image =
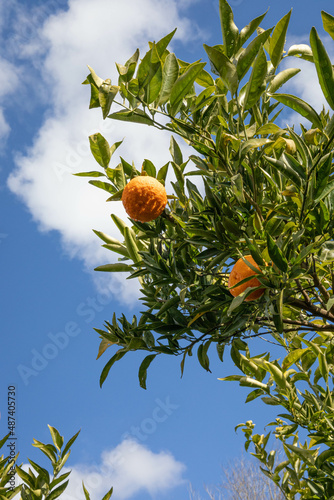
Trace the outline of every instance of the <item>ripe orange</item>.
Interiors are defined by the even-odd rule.
[[[228,282],[228,286],[230,289],[230,293],[235,297],[239,295],[243,292],[249,287],[256,287],[261,285],[260,281],[255,277],[249,280],[243,284],[231,289],[234,285],[246,278],[252,276],[256,274],[246,263],[241,257],[235,264],[230,274]],[[264,289],[259,289],[252,292],[245,300],[250,301],[255,300],[262,296],[264,292]],[[256,263],[251,255],[247,255],[243,257],[257,269],[260,270],[259,266]]]
[[[142,222],[148,222],[157,218],[163,211],[167,203],[167,196],[165,188],[158,180],[150,176],[137,176],[132,179],[125,187],[121,198],[125,209],[130,218]]]

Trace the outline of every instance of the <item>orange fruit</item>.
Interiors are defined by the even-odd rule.
[[[256,287],[261,285],[260,281],[255,277],[249,280],[241,285],[231,289],[234,285],[248,277],[252,276],[256,274],[246,263],[241,257],[235,264],[231,271],[228,282],[228,286],[230,289],[230,293],[235,297],[239,295],[243,292],[249,287]],[[262,296],[264,292],[264,289],[259,289],[252,292],[245,300],[250,301],[255,300]],[[257,269],[260,270],[259,266],[258,266],[251,255],[247,255],[243,257]]]
[[[148,222],[153,220],[160,216],[167,203],[167,196],[165,188],[156,178],[149,176],[136,176],[124,188],[121,199],[125,209],[130,218],[142,222]]]

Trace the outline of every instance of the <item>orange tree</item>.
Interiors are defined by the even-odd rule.
[[[204,47],[210,63],[181,61],[167,48],[174,31],[157,42],[150,43],[148,52],[140,59],[138,49],[124,65],[118,64],[118,86],[99,77],[91,68],[86,81],[91,90],[90,108],[102,107],[103,118],[136,123],[172,132],[170,147],[171,160],[158,168],[146,159],[139,170],[122,158],[112,166],[111,158],[121,142],[111,145],[99,132],[89,138],[93,156],[102,169],[77,175],[94,177],[90,183],[108,192],[108,201],[120,200],[129,181],[140,175],[151,176],[164,185],[168,169],[173,171],[175,179],[167,188],[168,204],[160,215],[144,223],[132,212],[129,224],[111,215],[122,236],[122,242],[95,230],[107,249],[119,254],[118,262],[98,267],[99,272],[129,272],[129,278],[140,280],[143,311],[139,318],[113,317],[98,332],[101,338],[99,355],[117,348],[102,371],[100,383],[104,382],[113,364],[129,352],[140,350],[147,352],[139,368],[139,384],[145,388],[148,367],[155,358],[163,355],[180,356],[182,373],[187,357],[196,352],[202,368],[210,370],[208,348],[214,344],[221,361],[226,345],[240,374],[224,377],[251,388],[246,401],[260,397],[264,403],[284,408],[273,423],[274,435],[283,445],[286,459],[279,464],[274,451],[266,452],[269,435],[252,434],[254,425],[251,421],[241,425],[246,437],[246,448],[251,446],[265,473],[278,484],[286,498],[334,498],[334,469],[332,464],[334,433],[332,390],[334,339],[334,253],[333,230],[334,191],[333,159],[334,118],[325,108],[320,114],[299,97],[280,92],[280,87],[301,70],[281,67],[284,60],[299,57],[314,64],[325,101],[334,110],[334,80],[332,63],[315,28],[310,31],[310,45],[297,45],[284,49],[290,11],[272,28],[264,30],[260,27],[265,14],[254,19],[240,31],[234,23],[232,10],[226,0],[219,1],[223,43]],[[252,285],[233,298],[228,282],[231,269],[240,257],[253,272],[234,285],[242,286],[252,279]],[[250,338],[266,335],[282,347],[283,358],[274,360],[270,352],[250,355]],[[279,114],[291,108],[309,121],[309,128],[281,128]],[[334,17],[322,11],[323,27],[334,39]],[[179,144],[181,139],[192,148],[192,154],[184,160]],[[256,289],[257,300],[246,300]],[[246,263],[249,254],[256,265]],[[301,431],[306,440],[301,442],[298,435]]]

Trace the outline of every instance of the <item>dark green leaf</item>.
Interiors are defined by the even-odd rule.
[[[139,374],[138,372],[140,386],[144,389],[146,389],[147,370],[153,360],[156,356],[156,354],[152,354],[147,356],[146,356],[142,362],[139,369]]]
[[[223,83],[230,91],[233,96],[238,88],[238,77],[237,73],[236,68],[226,56],[225,54],[216,48],[208,46],[204,43],[204,47],[213,66],[222,79]]]
[[[332,64],[327,52],[322,42],[319,37],[315,28],[313,27],[310,34],[310,43],[312,50],[314,58],[314,62],[316,67],[318,78],[321,88],[326,99],[331,108],[334,109],[334,77]]]
[[[152,119],[142,110],[141,109],[137,109],[133,111],[118,111],[109,115],[108,114],[108,118],[123,121],[134,123],[140,123],[148,125],[153,125],[154,123]]]
[[[114,356],[110,359],[103,369],[100,378],[100,386],[101,388],[111,368],[115,362],[119,360],[126,354],[127,350],[123,349],[120,349],[120,350],[116,352]]]
[[[130,265],[121,263],[114,263],[112,264],[102,265],[97,267],[94,269],[95,271],[110,272],[130,272],[132,271],[132,267]]]
[[[283,272],[287,272],[288,268],[288,264],[286,259],[277,245],[271,236],[267,233],[267,242],[268,252],[270,257],[275,265]]]
[[[176,111],[179,105],[183,99],[188,93],[192,87],[198,75],[201,71],[205,65],[205,63],[194,63],[188,67],[188,68],[175,82],[171,91],[170,98],[170,104],[172,109],[172,113]]]

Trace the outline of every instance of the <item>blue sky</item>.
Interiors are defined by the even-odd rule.
[[[91,229],[97,229],[119,238],[110,218],[111,211],[125,218],[122,206],[105,204],[105,194],[71,173],[96,169],[88,148],[88,134],[101,130],[111,143],[125,138],[119,154],[138,165],[148,157],[159,167],[169,160],[169,136],[137,126],[101,122],[100,110],[88,110],[89,92],[81,83],[87,76],[87,63],[102,77],[116,79],[115,62],[124,63],[138,47],[144,52],[148,40],[156,40],[178,27],[172,46],[178,57],[189,62],[206,57],[201,44],[221,44],[218,0],[131,0],[122,3],[111,0],[60,0],[32,1],[0,0],[0,210],[0,260],[2,291],[1,309],[2,329],[1,354],[0,435],[7,433],[7,386],[16,385],[16,406],[17,449],[23,462],[28,457],[38,461],[40,453],[31,447],[33,437],[45,442],[49,439],[47,424],[56,426],[67,439],[81,428],[81,433],[72,451],[69,466],[73,469],[72,498],[84,498],[77,490],[84,476],[93,500],[98,499],[114,483],[116,499],[187,499],[189,482],[204,497],[203,485],[219,484],[222,465],[242,453],[243,443],[242,433],[234,434],[234,426],[251,418],[260,433],[273,414],[267,406],[265,415],[260,402],[244,403],[247,393],[236,384],[220,382],[216,379],[237,372],[227,354],[223,364],[212,354],[211,374],[206,373],[194,359],[189,359],[182,380],[178,359],[160,359],[149,368],[147,392],[139,388],[137,373],[142,356],[136,353],[127,356],[113,367],[103,389],[99,389],[99,376],[108,354],[96,361],[99,341],[93,327],[100,328],[114,313],[131,315],[139,311],[137,287],[120,276],[103,279],[91,270],[97,265],[111,262],[113,256],[103,249]],[[236,21],[239,29],[271,7],[262,26],[271,27],[293,6],[288,43],[306,43],[311,26],[315,25],[326,42],[321,23],[320,8],[333,14],[331,1],[308,1],[232,0]],[[298,76],[289,89],[312,103],[318,110],[323,103],[310,66],[304,63],[302,77]],[[268,349],[268,345],[258,340],[250,343],[253,354]],[[296,117],[288,115],[284,118],[291,121]]]

